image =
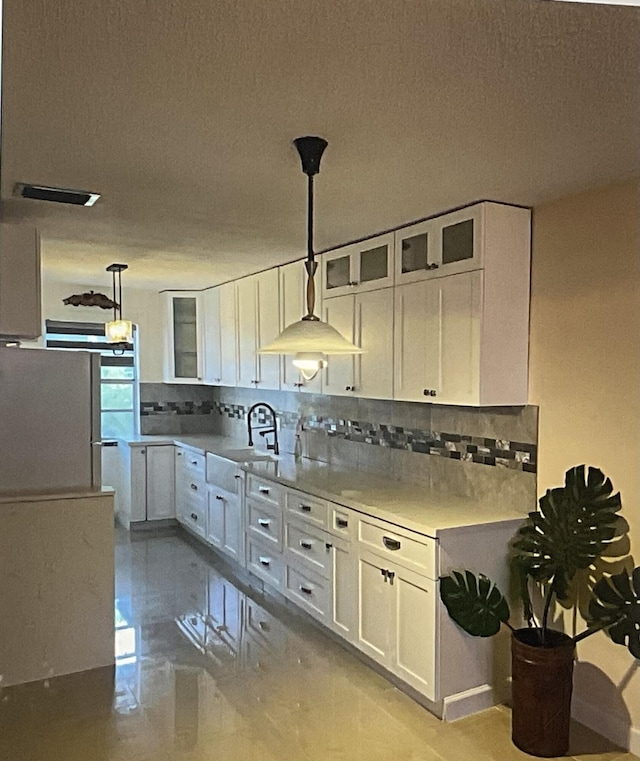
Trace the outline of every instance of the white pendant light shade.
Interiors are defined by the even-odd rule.
[[[319,320],[310,320],[302,319],[286,327],[274,341],[258,350],[258,354],[279,354],[290,355],[302,353],[310,353],[327,355],[336,354],[362,354],[364,350],[356,346],[346,339],[334,328],[328,324]]]
[[[105,336],[108,343],[131,343],[133,339],[133,325],[131,321],[127,320],[116,320],[105,323]]]

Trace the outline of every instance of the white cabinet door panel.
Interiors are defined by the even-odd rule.
[[[237,382],[237,342],[238,334],[237,323],[235,283],[229,282],[218,287],[219,297],[220,341],[220,385],[227,386],[235,386]]]
[[[436,701],[436,645],[437,583],[418,574],[395,565],[392,569],[394,574],[393,580],[395,608],[394,614],[395,628],[395,646],[391,666],[394,673],[432,700]]]
[[[204,361],[203,376],[205,384],[220,384],[222,373],[220,307],[220,288],[213,288],[203,292],[202,297],[203,329],[203,357]]]
[[[480,337],[482,277],[482,271],[474,271],[438,280],[440,307],[440,375],[435,401],[446,404],[479,404]]]
[[[330,625],[333,630],[348,641],[353,642],[357,636],[357,622],[358,600],[357,577],[358,570],[356,560],[357,554],[352,550],[350,542],[341,540],[334,537],[332,541],[332,614]]]
[[[358,638],[355,644],[377,661],[384,664],[389,661],[392,643],[392,610],[390,596],[392,589],[382,573],[383,566],[375,555],[361,553],[358,563],[359,609],[359,623]]]
[[[393,399],[393,288],[386,288],[356,295],[358,346],[365,349],[365,353],[355,357],[358,368],[358,378],[356,382],[356,392],[358,396],[370,398]]]
[[[237,385],[241,387],[255,387],[258,375],[256,350],[257,342],[257,297],[254,278],[248,277],[237,280],[236,285],[238,342]]]
[[[270,269],[255,276],[256,299],[257,303],[256,349],[269,344],[276,339],[280,331],[279,278],[278,269]],[[280,386],[280,355],[258,355],[257,360],[258,373],[257,377],[259,389],[273,389],[278,390]]]
[[[352,396],[355,383],[355,364],[354,355],[328,355],[328,364],[324,371],[323,384],[323,393],[333,395]],[[349,341],[355,342],[355,296],[348,295],[329,299],[323,303],[324,320],[337,330]]]
[[[147,489],[146,463],[146,447],[131,447],[131,510],[130,521],[142,521],[146,520]]]
[[[206,527],[206,538],[210,543],[221,549],[224,543],[225,523],[225,501],[220,491],[213,487],[208,485],[207,489],[208,497],[208,513]]]
[[[175,497],[174,446],[148,446],[146,450],[146,503],[147,507],[146,512],[147,520],[171,519],[175,517]]]

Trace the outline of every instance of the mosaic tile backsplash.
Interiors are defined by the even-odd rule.
[[[321,432],[350,441],[408,451],[490,466],[501,466],[532,473],[536,473],[537,453],[537,444],[453,433],[422,430],[390,425],[380,422],[363,422],[315,415],[299,416],[295,413],[285,412],[278,415],[281,428],[291,428],[299,424],[302,430]],[[214,408],[219,414],[235,419],[244,419],[249,408],[244,405],[214,402]],[[253,414],[257,424],[272,424],[272,416],[266,408],[260,408]]]

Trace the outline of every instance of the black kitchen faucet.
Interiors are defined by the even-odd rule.
[[[266,447],[268,451],[273,451],[275,455],[279,455],[279,450],[277,428],[277,413],[268,403],[258,402],[250,407],[247,414],[248,446],[253,446],[253,430],[258,430],[260,435],[264,437],[273,432],[273,444],[267,443]],[[259,408],[265,408],[270,412],[272,419],[272,425],[263,426],[259,426],[254,429],[252,426],[252,413]]]

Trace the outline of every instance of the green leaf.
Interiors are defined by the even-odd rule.
[[[516,562],[532,579],[541,584],[550,583],[559,600],[566,600],[569,595],[569,587],[577,571],[588,568],[605,552],[608,546],[616,538],[617,512],[621,509],[620,494],[612,494],[613,488],[610,480],[597,468],[589,467],[585,477],[585,465],[579,465],[567,471],[564,486],[548,490],[540,499],[538,510],[529,514],[527,521],[520,529],[512,544]]]
[[[631,574],[626,571],[600,579],[594,586],[589,607],[589,618],[587,622],[589,627],[603,627],[612,640],[618,644],[626,645],[634,658],[640,659],[640,567],[635,567]]]
[[[453,571],[451,575],[440,578],[440,596],[451,618],[468,633],[474,636],[487,637],[496,634],[500,628],[500,624],[508,621],[510,614],[508,603],[496,586],[486,577],[481,574],[478,578],[471,572],[467,570],[463,572]]]

